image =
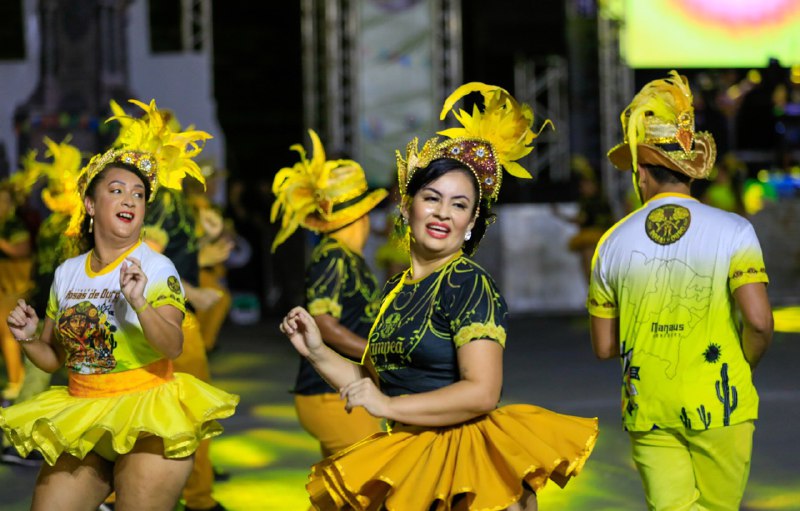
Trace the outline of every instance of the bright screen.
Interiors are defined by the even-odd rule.
[[[800,63],[800,0],[625,0],[625,29],[622,42],[623,57],[632,68],[670,68],[674,67],[727,68],[766,67],[770,58],[776,58],[785,67]]]

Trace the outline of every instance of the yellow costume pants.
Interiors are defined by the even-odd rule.
[[[707,511],[738,510],[749,476],[754,423],[750,421],[736,425],[706,430],[664,429],[641,432],[629,432],[632,444],[633,458],[642,479],[649,510],[668,511]]]
[[[213,507],[218,503],[212,498],[212,488],[214,478],[209,449],[210,445],[210,438],[201,442],[194,455],[194,463],[192,472],[183,491],[183,497],[187,506],[196,509],[207,509]],[[183,353],[173,361],[175,371],[190,374],[205,382],[210,382],[210,372],[204,344],[199,324],[194,314],[187,311],[182,326],[184,336]]]
[[[7,392],[5,397],[12,399],[16,399],[24,377],[24,373],[22,353],[18,341],[15,340],[7,325],[6,320],[12,309],[8,304],[4,303],[0,307],[0,317],[2,320],[0,323],[0,349],[5,365],[7,377]],[[4,297],[1,301],[8,302]]]
[[[221,279],[225,276],[225,270],[224,265],[220,264],[213,267],[207,268],[201,268],[199,276],[199,286],[203,288],[213,288],[220,292],[220,299],[211,307],[204,311],[197,311],[196,313],[206,350],[209,351],[215,347],[220,329],[226,318],[231,307],[232,301],[231,295],[227,288],[221,283]]]
[[[304,429],[319,441],[323,457],[327,457],[373,434],[381,431],[381,421],[371,416],[361,407],[357,407],[348,414],[345,409],[345,403],[336,392],[316,395],[295,395],[295,406],[299,421]]]
[[[21,259],[8,259],[0,260],[0,352],[5,363],[7,378],[6,397],[15,400],[23,381],[25,373],[21,348],[9,330],[6,320],[11,311],[16,305],[18,299],[24,297],[32,286],[30,277],[32,261],[27,258]]]

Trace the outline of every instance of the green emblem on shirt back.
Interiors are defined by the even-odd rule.
[[[677,242],[687,231],[691,222],[691,215],[689,210],[683,206],[672,204],[667,204],[654,209],[648,214],[645,224],[645,229],[649,238],[659,245],[668,245]]]

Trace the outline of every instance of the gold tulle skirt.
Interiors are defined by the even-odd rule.
[[[598,420],[564,415],[531,405],[512,405],[503,407],[470,422],[442,428],[398,427],[390,433],[378,433],[313,466],[307,487],[312,502],[319,511],[338,510],[440,511],[451,510],[457,501],[460,509],[475,511],[501,510],[521,499],[524,483],[536,492],[550,480],[562,487],[581,470],[595,444],[598,433]]]
[[[181,458],[191,455],[197,448],[200,441],[221,434],[222,428],[215,420],[232,416],[240,399],[185,373],[172,373],[170,362],[160,361],[146,368],[106,375],[70,375],[70,385],[53,387],[29,400],[0,410],[0,428],[23,457],[35,450],[40,451],[47,462],[53,465],[61,454],[65,452],[82,459],[91,451],[113,461],[118,455],[130,452],[139,437],[145,435],[155,435],[163,440],[165,458]],[[115,384],[124,382],[127,387],[114,390],[108,385],[109,381]]]

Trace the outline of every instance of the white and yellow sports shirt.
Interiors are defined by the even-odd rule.
[[[768,281],[760,246],[752,225],[742,217],[703,204],[688,196],[680,194],[659,194],[611,228],[599,242],[593,259],[587,306],[591,315],[603,318],[618,318],[622,372],[622,415],[625,428],[632,431],[682,427],[699,430],[735,424],[757,418],[758,396],[752,382],[751,370],[743,354],[732,294],[734,290],[745,284]]]

